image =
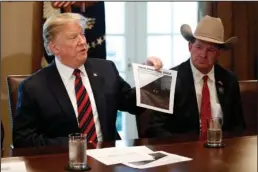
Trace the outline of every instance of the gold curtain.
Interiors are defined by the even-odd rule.
[[[208,15],[221,18],[224,25],[225,33],[225,39],[228,39],[229,37],[236,36],[239,38],[239,42],[236,45],[231,51],[223,52],[220,57],[219,62],[222,66],[234,72],[237,76],[239,80],[257,79],[258,65],[258,50],[257,46],[258,32],[258,2],[217,2],[211,1],[209,2],[199,2],[199,16],[200,18],[206,15]]]
[[[42,19],[43,13],[43,2],[34,2],[33,9],[33,34],[33,39],[32,52],[33,56],[32,61],[32,72],[35,72],[41,68],[41,61],[43,54],[43,42],[42,33],[42,29],[43,17]]]

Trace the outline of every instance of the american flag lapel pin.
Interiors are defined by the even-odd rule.
[[[224,92],[223,83],[220,81],[218,81],[219,86],[218,90],[220,94],[224,94]]]
[[[220,94],[224,94],[224,88],[223,87],[219,87],[219,92]]]
[[[93,76],[97,76],[97,73],[93,73]]]
[[[223,85],[224,84],[220,81],[218,81],[218,85],[219,83],[222,87]]]

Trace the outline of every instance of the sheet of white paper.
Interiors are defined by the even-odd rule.
[[[1,172],[26,172],[26,166],[24,161],[20,161],[18,162],[2,162],[1,165]]]
[[[133,64],[133,69],[135,85],[136,89],[137,101],[137,106],[138,106],[163,112],[173,114],[174,100],[176,80],[177,78],[177,71],[171,70],[161,69],[160,71],[156,71],[153,66],[149,66],[138,64]]]
[[[132,162],[149,160],[153,160],[153,157],[148,154],[152,152],[154,152],[145,146],[136,146],[134,147],[117,147],[98,149],[93,149],[87,150],[87,155],[90,156],[103,163],[103,164],[110,165],[121,163]]]
[[[142,169],[154,167],[164,165],[181,162],[185,161],[189,161],[193,159],[181,156],[175,154],[171,154],[163,151],[157,151],[149,154],[152,155],[154,160],[138,162],[134,162],[122,163],[125,165],[134,168]]]

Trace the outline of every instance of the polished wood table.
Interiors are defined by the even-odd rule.
[[[161,150],[167,152],[193,158],[191,161],[183,162],[172,164],[141,170],[131,168],[121,164],[117,165],[107,166],[88,156],[88,163],[92,168],[89,172],[126,172],[141,171],[152,172],[156,171],[161,172],[231,172],[257,172],[257,135],[253,136],[250,136],[226,139],[223,142],[227,145],[223,148],[207,148],[203,147],[203,143],[198,141],[174,143],[171,139],[143,139],[124,141],[119,141],[111,143],[103,143],[98,145],[98,148],[114,146],[134,146],[145,145],[155,151]],[[2,158],[1,161],[4,162],[25,161],[27,170],[27,172],[63,172],[65,166],[68,162],[68,151],[67,147],[62,147],[43,147],[39,148],[17,149],[10,151],[9,157]],[[88,148],[93,148],[90,144]]]

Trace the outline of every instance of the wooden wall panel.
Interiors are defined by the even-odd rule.
[[[245,80],[258,79],[258,2],[231,2],[220,2],[206,2],[204,7],[202,8],[203,12],[202,11],[203,16],[207,14],[212,16],[221,18],[224,25],[225,33],[225,40],[233,36],[237,36],[239,39],[239,41],[233,49],[229,51],[222,53],[219,62],[222,66],[234,72],[237,76],[239,80]]]
[[[232,63],[232,67],[234,70],[239,79],[243,79],[248,78],[248,68],[249,70],[248,62],[251,57],[250,54],[251,49],[250,48],[250,43],[251,45],[249,34],[250,36],[250,28],[252,24],[249,17],[248,19],[247,6],[249,5],[245,2],[234,2],[233,4],[234,18],[232,25],[234,29],[234,34],[239,38],[239,42],[235,45],[234,51],[234,55]]]
[[[233,26],[232,28],[233,22],[232,24],[233,20],[232,10],[233,12],[232,6],[232,2],[217,2],[217,7],[216,16],[221,18],[222,22],[224,26],[224,40],[226,40],[234,35],[233,30]],[[228,69],[231,69],[232,60],[233,56],[233,51],[231,50],[227,50],[229,51],[222,52],[220,57],[219,62],[222,66]]]
[[[249,2],[248,5],[247,9],[248,17],[248,21],[250,21],[249,30],[248,34],[250,43],[249,46],[250,50],[250,54],[249,54],[251,58],[247,58],[249,59],[248,63],[248,67],[253,70],[248,70],[249,72],[250,78],[254,78],[258,79],[258,40],[258,2],[252,3]]]

